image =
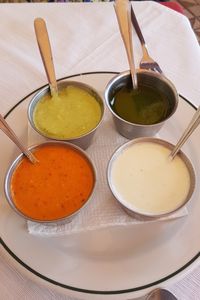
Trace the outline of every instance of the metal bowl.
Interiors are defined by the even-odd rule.
[[[106,87],[104,95],[106,103],[110,111],[111,111],[116,129],[121,135],[129,139],[140,137],[144,137],[151,136],[155,135],[161,128],[166,120],[168,120],[175,112],[177,108],[178,102],[178,94],[173,84],[164,76],[155,72],[147,70],[138,70],[137,73],[138,84],[145,85],[154,88],[162,94],[168,99],[169,107],[167,116],[161,121],[157,123],[150,125],[145,125],[129,122],[122,118],[114,112],[111,106],[111,102],[113,98],[120,89],[125,86],[130,86],[131,80],[130,72],[128,71],[121,73],[110,80]]]
[[[57,140],[66,141],[74,144],[82,148],[83,149],[87,149],[90,145],[92,142],[93,137],[97,129],[100,125],[102,121],[104,113],[104,102],[101,97],[96,90],[89,86],[89,85],[79,82],[73,81],[69,81],[65,80],[67,81],[62,81],[58,82],[58,90],[65,88],[70,85],[78,87],[86,91],[93,96],[100,105],[101,111],[101,118],[99,122],[96,126],[96,127],[91,130],[87,133],[73,138],[66,139],[62,139],[56,138],[46,135],[42,132],[36,128],[33,118],[34,110],[37,104],[41,99],[43,97],[48,94],[50,94],[50,90],[49,86],[47,86],[35,94],[31,101],[30,102],[28,108],[28,119],[31,126],[35,131],[46,138],[50,139],[51,140]]]
[[[46,225],[57,225],[71,222],[74,217],[86,206],[93,195],[96,183],[96,170],[92,162],[88,156],[85,151],[84,151],[80,148],[70,143],[59,141],[50,141],[30,147],[29,150],[33,151],[34,153],[34,150],[49,145],[58,145],[56,144],[62,145],[68,148],[71,148],[75,150],[85,158],[88,162],[90,166],[93,173],[94,178],[94,182],[92,191],[87,200],[80,208],[71,214],[66,216],[59,219],[51,220],[42,220],[34,219],[28,216],[27,216],[17,208],[13,200],[11,190],[11,179],[14,172],[20,163],[25,157],[22,153],[13,161],[8,170],[5,177],[4,186],[4,190],[6,198],[9,204],[14,211],[20,216],[27,220],[28,220]]]
[[[182,201],[180,205],[172,210],[165,210],[164,212],[154,213],[140,209],[132,205],[120,195],[117,192],[114,184],[112,178],[112,171],[113,165],[118,158],[124,151],[138,143],[143,143],[147,142],[159,144],[170,150],[174,149],[174,145],[164,140],[156,138],[145,137],[141,138],[138,138],[128,142],[119,147],[113,154],[109,162],[107,170],[107,178],[110,189],[115,198],[124,210],[131,216],[138,219],[143,220],[155,219],[167,216],[177,211],[187,204],[191,197],[193,193],[195,186],[195,173],[192,165],[190,161],[186,155],[180,150],[177,155],[181,158],[188,170],[189,175],[190,179],[190,186],[186,198]],[[134,189],[134,182],[132,182],[131,188]],[[123,175],[123,170],[121,170],[121,171]],[[163,193],[165,192],[163,189]]]

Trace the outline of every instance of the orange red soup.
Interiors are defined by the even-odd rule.
[[[60,145],[47,145],[34,150],[34,154],[39,161],[37,164],[31,164],[27,158],[24,157],[14,172],[11,179],[11,191],[13,200],[17,208],[25,215],[37,220],[52,220],[61,218],[70,215],[81,207],[86,202],[92,191],[94,186],[94,174],[91,166],[85,157],[73,148]]]

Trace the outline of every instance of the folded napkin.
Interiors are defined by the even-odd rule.
[[[37,235],[50,236],[69,234],[90,230],[96,230],[104,227],[133,225],[145,222],[156,222],[164,220],[168,220],[186,216],[188,212],[186,206],[170,216],[161,218],[158,220],[149,221],[138,220],[126,214],[124,210],[122,209],[113,196],[108,186],[106,175],[107,165],[112,154],[118,147],[127,141],[127,139],[121,136],[116,132],[110,113],[106,111],[103,122],[96,133],[91,146],[86,151],[95,165],[97,170],[97,181],[95,191],[92,199],[74,218],[70,223],[59,225],[44,225],[29,221],[27,223],[29,233]],[[28,142],[29,146],[45,141],[46,139],[37,133],[28,124]]]

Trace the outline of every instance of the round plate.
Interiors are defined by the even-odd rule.
[[[183,151],[188,155],[194,165],[197,181],[195,192],[188,206],[188,216],[167,221],[136,224],[131,226],[113,227],[65,236],[50,237],[46,238],[29,234],[24,220],[14,213],[7,203],[3,190],[3,182],[6,171],[13,158],[19,153],[15,146],[4,134],[0,133],[1,144],[0,161],[1,165],[0,174],[1,183],[0,230],[1,242],[5,249],[19,264],[23,269],[28,270],[33,277],[69,295],[83,299],[131,299],[145,294],[151,289],[157,286],[164,286],[179,279],[197,265],[200,260],[200,241],[199,236],[200,220],[199,216],[200,206],[199,196],[200,192],[200,174],[199,170],[200,160],[199,142],[200,138],[200,128],[198,128],[183,147]],[[180,97],[178,108],[173,117],[167,122],[159,133],[159,137],[166,139],[170,142],[175,143],[191,119],[196,109],[187,100]],[[27,141],[27,106],[35,91],[15,105],[11,111],[6,115],[6,119],[21,139]],[[89,84],[102,93],[109,80],[113,77],[114,73],[99,72],[71,76],[70,78]],[[103,133],[105,123],[107,128],[113,125],[110,113],[107,110],[105,120],[102,125],[101,133]],[[98,136],[94,141],[94,148],[97,142]]]

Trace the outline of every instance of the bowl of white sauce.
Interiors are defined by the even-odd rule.
[[[193,166],[187,156],[180,150],[173,160],[169,156],[174,145],[164,140],[156,138],[145,137],[132,140],[124,144],[115,151],[110,160],[108,165],[107,174],[108,183],[112,193],[127,213],[134,217],[141,219],[150,219],[163,217],[173,213],[183,207],[190,199],[193,193],[195,186],[195,174]]]

